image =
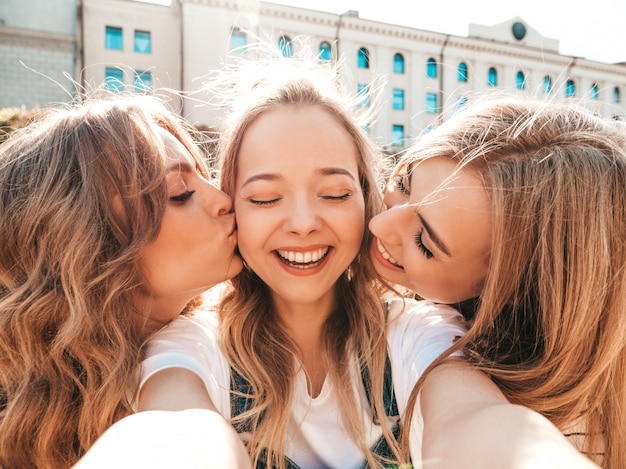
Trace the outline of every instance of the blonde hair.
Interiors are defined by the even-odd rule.
[[[39,121],[14,133],[0,148],[0,405],[0,466],[14,468],[70,467],[112,423],[131,413],[132,391],[136,388],[142,345],[158,325],[148,320],[149,306],[138,304],[138,292],[149,290],[139,268],[139,257],[159,232],[167,197],[163,143],[156,130],[159,126],[174,134],[203,164],[185,128],[166,108],[153,99],[124,97],[102,100],[88,99],[69,108],[49,108]]]
[[[348,95],[341,86],[338,66],[311,58],[305,45],[296,49],[296,57],[285,58],[269,50],[269,59],[256,49],[256,60],[239,62],[218,79],[227,86],[216,88],[221,92],[228,91],[229,115],[223,129],[223,138],[218,152],[221,163],[221,184],[224,191],[233,196],[237,172],[237,158],[243,135],[254,120],[267,111],[280,107],[316,106],[331,114],[351,135],[357,150],[360,181],[365,200],[365,224],[382,209],[377,167],[379,155],[364,131],[355,112],[357,100],[349,101]],[[232,422],[236,425],[244,421],[252,422],[253,431],[247,445],[254,463],[266,456],[268,467],[285,468],[284,449],[296,371],[294,360],[298,355],[298,347],[277,320],[268,286],[250,270],[245,271],[232,281],[232,286],[218,308],[221,322],[222,347],[232,367],[251,383],[253,407]],[[352,389],[362,386],[360,378],[351,375],[351,359],[356,356],[361,367],[371,378],[372,414],[378,417],[385,436],[396,456],[399,450],[386,419],[383,401],[383,387],[386,352],[386,320],[368,253],[371,236],[365,232],[358,256],[336,284],[338,303],[322,329],[324,353],[321,359],[327,366],[329,380],[333,383],[346,429],[366,456],[370,467],[378,467],[382,460],[373,454],[365,440],[364,423]]]
[[[491,199],[493,239],[488,272],[469,331],[453,348],[465,350],[467,356],[496,382],[510,401],[527,406],[543,414],[563,430],[577,422],[584,422],[584,444],[578,448],[604,467],[616,469],[626,467],[626,131],[623,123],[600,119],[574,103],[560,104],[520,98],[500,99],[471,106],[428,135],[409,152],[402,162],[404,168],[413,161],[436,156],[449,157],[481,177]]]

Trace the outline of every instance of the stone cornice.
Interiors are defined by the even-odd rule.
[[[7,27],[0,25],[0,44],[15,46],[30,47],[48,50],[56,50],[64,52],[74,52],[75,40],[73,35],[66,35],[30,30]]]

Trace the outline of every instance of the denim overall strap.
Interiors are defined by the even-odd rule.
[[[230,391],[231,419],[249,410],[252,406],[251,387],[248,381],[231,367]],[[389,357],[387,355],[385,366],[383,390],[383,398],[386,416],[391,417],[397,417],[397,422],[391,430],[397,441],[400,432],[399,419],[399,414],[393,386],[391,364]],[[382,435],[372,448],[374,454],[391,459],[393,455],[386,439]],[[367,399],[371,407],[371,382],[368,371],[362,370],[362,379]],[[234,425],[238,433],[252,432],[252,423],[249,419]],[[257,464],[256,469],[269,469],[264,451]],[[300,469],[297,465],[286,456],[285,461],[287,469]],[[373,420],[375,424],[381,424],[378,418],[374,413]],[[363,469],[369,468],[368,464],[364,462]],[[396,467],[396,465],[387,465],[384,467]]]

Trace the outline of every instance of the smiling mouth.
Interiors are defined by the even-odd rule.
[[[391,264],[397,267],[402,268],[404,267],[396,261],[386,250],[379,238],[376,238],[376,245],[379,252],[383,258]]]
[[[278,257],[282,262],[291,267],[302,269],[308,269],[316,267],[321,264],[326,257],[329,251],[329,247],[326,247],[304,252],[300,252],[281,250],[277,250]]]

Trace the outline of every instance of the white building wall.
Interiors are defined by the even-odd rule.
[[[73,80],[75,76],[75,31],[76,15],[75,0],[0,0],[0,107],[25,107],[44,106],[57,102],[66,102],[71,99],[75,90]]]

